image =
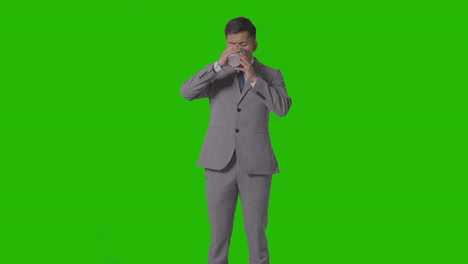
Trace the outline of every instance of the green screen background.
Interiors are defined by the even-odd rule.
[[[289,114],[281,119],[271,114],[270,128],[273,146],[282,172],[273,176],[268,234],[272,263],[341,263],[466,263],[467,208],[466,181],[467,89],[466,66],[467,31],[466,8],[459,2],[396,1],[296,2],[261,2],[217,1],[173,2],[36,1],[0,4],[0,127],[0,243],[0,263],[84,263],[89,264],[206,263],[210,232],[207,214],[203,169],[196,164],[209,118],[208,100],[186,101],[179,95],[182,83],[207,65],[217,60],[225,46],[224,27],[228,20],[242,15],[250,18],[257,27],[259,47],[255,55],[264,64],[282,71],[293,104]],[[242,221],[241,204],[238,205],[230,253],[230,263],[248,263],[248,249]]]

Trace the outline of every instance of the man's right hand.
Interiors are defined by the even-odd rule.
[[[228,57],[232,54],[239,52],[240,52],[240,48],[236,46],[234,47],[230,47],[224,50],[219,60],[217,61],[219,66],[222,67],[224,67],[228,65]]]

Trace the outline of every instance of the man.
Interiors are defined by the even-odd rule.
[[[205,168],[206,190],[209,218],[211,229],[211,242],[209,250],[209,264],[227,264],[229,247],[238,194],[242,202],[244,222],[249,248],[250,264],[270,264],[266,234],[267,220],[272,174],[279,173],[278,165],[271,146],[268,127],[270,110],[281,117],[287,114],[292,102],[287,93],[281,72],[260,63],[253,55],[257,48],[256,29],[250,20],[241,16],[229,21],[224,29],[227,40],[227,48],[216,63],[211,64],[183,83],[181,95],[188,100],[208,98],[210,103],[210,121],[199,160],[197,165]],[[228,57],[236,52],[239,59],[234,61],[241,64],[234,68],[228,65]],[[241,46],[245,51],[245,55],[241,53]]]

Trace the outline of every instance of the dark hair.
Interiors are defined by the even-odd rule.
[[[228,22],[225,28],[225,33],[226,39],[228,34],[235,34],[244,31],[248,31],[250,37],[252,37],[254,41],[256,38],[256,28],[249,19],[248,19],[244,17],[239,17],[233,19]]]

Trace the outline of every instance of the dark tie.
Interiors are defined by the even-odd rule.
[[[242,71],[239,71],[238,77],[240,92],[241,93],[243,92],[244,84],[245,81],[244,74]]]

